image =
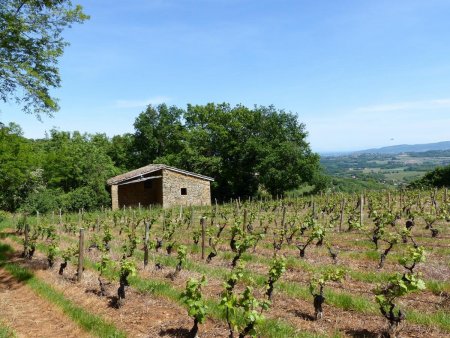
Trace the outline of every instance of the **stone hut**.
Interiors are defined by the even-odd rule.
[[[177,205],[211,205],[210,183],[215,180],[209,177],[176,168],[161,164],[151,164],[146,166],[114,177],[107,180],[107,184],[111,187],[112,209],[115,210],[124,206],[147,206],[153,204],[160,205],[165,208]]]

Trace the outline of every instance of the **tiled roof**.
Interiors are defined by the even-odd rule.
[[[162,164],[151,164],[131,171],[114,177],[107,180],[107,185],[112,185],[120,183],[127,180],[157,171],[163,169],[164,169],[180,173],[185,175],[194,177],[210,181],[214,181],[214,179],[210,177],[198,174],[180,169]]]

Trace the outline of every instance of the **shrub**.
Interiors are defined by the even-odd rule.
[[[0,210],[0,223],[4,221],[8,218],[9,214],[5,211]]]
[[[97,194],[94,190],[89,187],[81,187],[67,193],[62,196],[62,207],[67,211],[77,211],[81,209],[89,210],[97,207],[102,204],[106,204],[103,196]]]
[[[28,213],[33,214],[37,212],[44,213],[59,209],[61,205],[61,197],[62,193],[60,190],[46,189],[44,190],[30,193],[20,207],[20,210]]]

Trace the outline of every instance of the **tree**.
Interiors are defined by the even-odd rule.
[[[409,185],[413,188],[428,187],[450,187],[450,165],[442,167],[438,167],[431,171],[427,173],[421,178],[416,180]]]
[[[181,118],[183,114],[183,110],[174,106],[169,107],[164,104],[154,107],[150,104],[146,110],[137,117],[134,124],[135,131],[134,138],[134,143],[132,148],[134,155],[136,167],[143,166],[152,163],[157,158],[169,154],[175,154],[181,151],[184,128],[181,122]]]
[[[111,159],[107,154],[107,145],[100,146],[103,136],[98,134],[94,135],[56,131],[57,130],[51,130],[51,138],[47,140],[44,147],[45,151],[43,166],[45,180],[49,189],[60,189],[66,194],[64,204],[66,209],[90,208],[97,207],[103,204],[109,203],[109,196],[105,188],[106,179],[115,175],[117,171]]]
[[[65,48],[68,44],[62,37],[63,29],[73,23],[81,23],[90,17],[83,13],[81,5],[72,5],[71,0],[2,0],[0,4],[0,98],[3,102],[14,101],[22,106],[22,110],[27,113],[34,113],[38,118],[43,114],[51,115],[59,109],[56,99],[49,94],[49,89],[60,87],[60,74],[57,66],[58,60],[62,55]]]
[[[31,192],[40,190],[42,183],[42,172],[39,168],[39,155],[32,141],[28,140],[22,136],[22,131],[20,127],[13,123],[8,124],[10,125],[0,128],[0,209],[14,211],[25,199]]]
[[[304,183],[314,184],[321,176],[318,155],[312,152],[306,140],[307,133],[304,124],[299,123],[296,115],[269,107],[257,106],[252,109],[239,105],[233,107],[226,103],[218,104],[210,103],[206,105],[188,105],[187,110],[161,105],[155,108],[150,106],[136,118],[135,129],[134,155],[141,166],[151,163],[162,163],[210,176],[216,180],[212,183],[213,196],[222,200],[230,198],[255,196],[260,187],[274,195],[283,193],[287,190],[295,188]]]
[[[134,138],[133,134],[125,133],[127,134],[113,136],[109,144],[107,151],[108,156],[111,158],[115,166],[121,169],[123,172],[131,170],[137,168],[133,166],[134,162],[133,149]]]

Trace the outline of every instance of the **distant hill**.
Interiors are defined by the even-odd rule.
[[[401,145],[390,146],[379,148],[375,148],[358,151],[352,153],[353,155],[364,154],[392,154],[416,152],[437,151],[446,150],[450,150],[450,141],[445,141],[441,142],[424,144],[419,144],[409,145],[405,144]]]

